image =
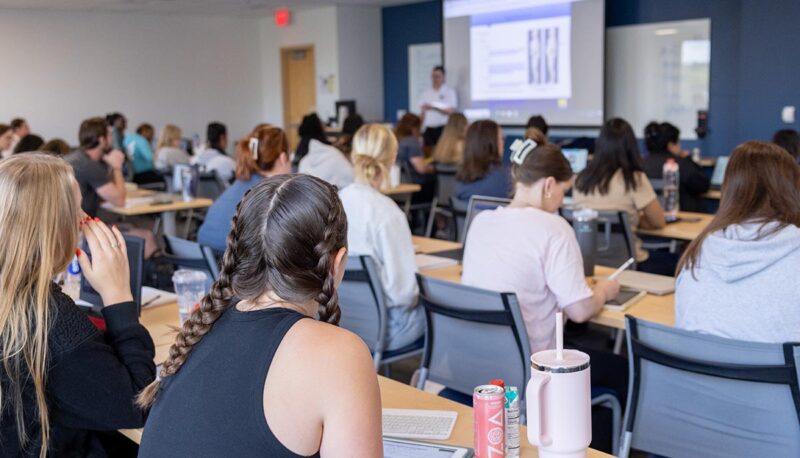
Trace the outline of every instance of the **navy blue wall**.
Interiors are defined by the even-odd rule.
[[[703,18],[711,18],[712,56],[710,81],[709,136],[704,140],[688,143],[687,147],[700,146],[704,155],[726,154],[737,144],[748,139],[769,139],[776,129],[788,127],[798,128],[800,124],[786,125],[781,122],[780,109],[786,105],[800,106],[800,55],[797,51],[797,21],[800,16],[800,0],[606,0],[606,27],[655,22]],[[394,120],[396,111],[406,108],[408,98],[407,63],[407,48],[409,44],[441,40],[441,8],[439,0],[383,9],[385,114],[387,120]]]
[[[436,0],[407,5],[382,8],[383,44],[384,92],[384,120],[395,121],[397,110],[407,109],[408,101],[408,46],[414,44],[436,42],[442,42],[442,9],[440,0]]]

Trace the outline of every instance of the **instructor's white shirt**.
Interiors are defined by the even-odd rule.
[[[422,105],[426,103],[441,108],[445,108],[457,109],[457,95],[455,90],[443,84],[438,90],[431,88],[427,90],[422,94],[420,102],[420,112],[422,109]],[[444,126],[447,122],[449,114],[445,114],[433,109],[430,109],[425,112],[423,124],[423,129],[430,127],[439,127]]]

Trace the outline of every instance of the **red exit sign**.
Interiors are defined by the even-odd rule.
[[[288,26],[290,22],[290,11],[286,8],[278,8],[274,14],[274,18],[276,26],[280,28]]]

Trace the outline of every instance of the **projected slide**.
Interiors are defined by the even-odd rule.
[[[460,109],[479,117],[490,117],[504,124],[524,124],[531,114],[543,114],[553,125],[585,126],[601,124],[603,115],[603,71],[604,0],[444,0],[444,52],[449,84],[459,92]]]
[[[510,22],[490,25],[471,26],[471,91],[473,100],[502,100],[525,99],[566,98],[571,97],[570,50],[570,16]]]

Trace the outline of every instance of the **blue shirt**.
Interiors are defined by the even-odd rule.
[[[501,198],[506,198],[510,197],[512,190],[510,171],[507,166],[496,166],[490,170],[488,174],[478,180],[471,182],[466,182],[458,181],[455,192],[458,199],[464,201],[468,201],[472,195],[476,195]]]
[[[237,180],[226,190],[221,194],[207,212],[204,222],[199,229],[198,234],[198,242],[202,245],[208,246],[217,252],[224,252],[227,245],[227,236],[231,229],[231,221],[235,213],[238,204],[249,190],[265,177],[255,172],[248,181]]]
[[[125,135],[123,142],[124,148],[127,153],[128,157],[132,159],[134,173],[136,174],[154,170],[152,146],[144,137],[136,133],[129,133]]]
[[[411,163],[412,158],[420,157],[424,158],[424,153],[420,141],[414,137],[405,137],[398,142],[397,162],[404,164],[407,169],[413,183],[419,184],[423,184],[428,181],[425,175],[418,173]]]

